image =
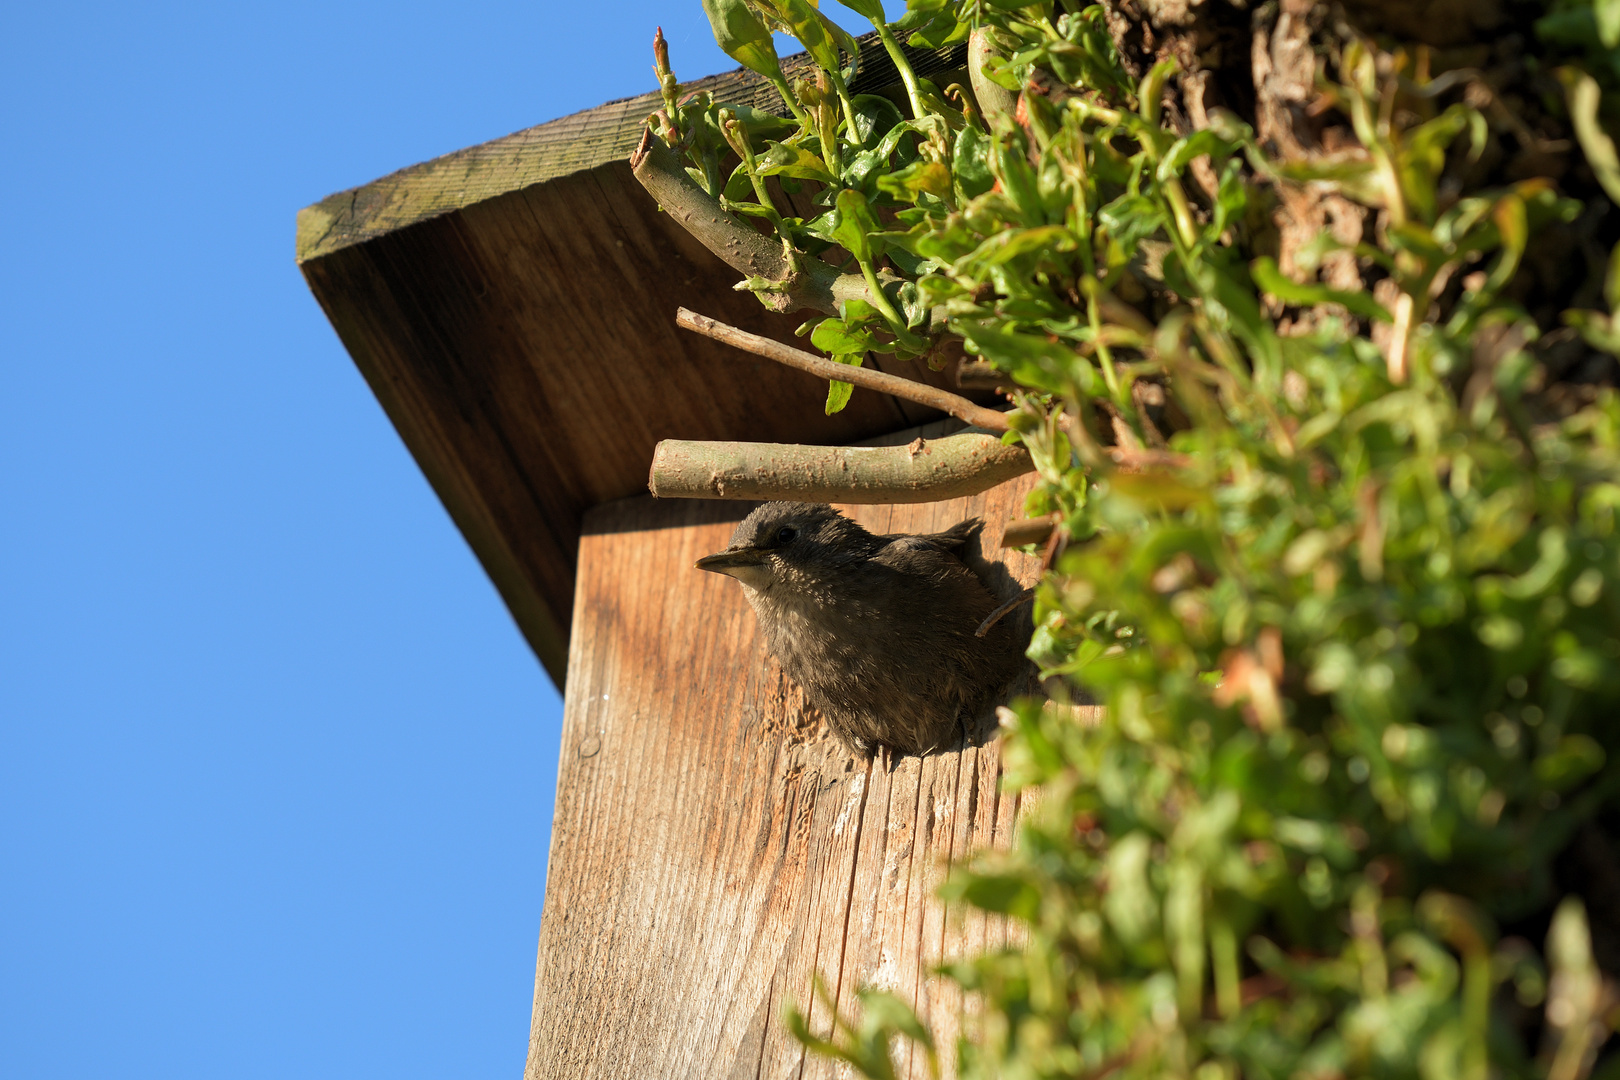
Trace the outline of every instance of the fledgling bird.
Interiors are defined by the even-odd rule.
[[[865,756],[881,745],[901,753],[926,753],[950,744],[992,692],[1005,684],[1023,667],[1023,642],[1010,620],[1000,620],[981,637],[975,633],[999,601],[955,554],[982,524],[970,518],[942,533],[927,535],[874,535],[823,503],[771,502],[758,507],[738,525],[726,550],[698,560],[696,568],[731,576],[741,583],[771,652],[850,749]]]

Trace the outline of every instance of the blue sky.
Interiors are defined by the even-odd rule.
[[[678,73],[688,78],[734,67],[715,49],[697,0],[603,4],[276,3],[14,4],[0,40],[0,190],[6,209],[0,281],[0,1075],[29,1080],[88,1077],[517,1077],[522,1075],[562,705],[490,585],[338,343],[293,265],[294,214],[300,207],[403,166],[656,85],[649,69],[652,27],[664,24]]]

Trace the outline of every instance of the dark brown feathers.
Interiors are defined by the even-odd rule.
[[[971,519],[935,535],[873,535],[824,504],[778,502],[762,505],[740,523],[727,550],[699,561],[699,567],[734,576],[743,584],[769,648],[847,745],[863,754],[882,744],[904,753],[923,753],[953,744],[990,693],[1006,684],[1021,668],[1023,643],[1005,619],[981,639],[974,632],[999,601],[956,555],[982,525]]]

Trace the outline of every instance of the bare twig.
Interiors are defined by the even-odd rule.
[[[1016,382],[1008,375],[998,370],[989,362],[981,360],[972,360],[964,358],[958,362],[956,373],[956,381],[959,388],[966,390],[994,390],[1005,391],[1016,389]]]
[[[917,440],[904,447],[826,447],[778,444],[668,440],[658,443],[649,478],[649,490],[658,497],[820,501],[850,503],[903,503],[937,501],[971,495],[1033,470],[1033,463],[1024,448],[1004,445],[994,434],[968,429],[935,440]]]
[[[939,388],[873,370],[840,364],[767,338],[746,332],[684,308],[678,309],[676,322],[680,326],[741,349],[827,380],[847,382],[862,388],[888,394],[945,412],[972,425],[996,432],[1009,431],[1007,417],[1000,412],[979,406],[962,397]]]
[[[1045,542],[1041,565],[1041,570],[1043,574],[1053,567],[1066,549],[1068,535],[1066,530],[1054,527]]]
[[[1014,548],[1034,544],[1044,544],[1051,534],[1055,526],[1055,518],[1050,516],[1010,522],[1004,529],[1002,539],[1002,548]]]
[[[982,638],[1004,616],[1019,606],[1032,600],[1035,594],[1034,588],[1028,588],[1012,599],[1000,605],[986,617],[975,632],[975,636]]]

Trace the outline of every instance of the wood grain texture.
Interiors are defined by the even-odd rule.
[[[732,290],[737,276],[657,208],[620,161],[495,197],[303,262],[301,269],[341,340],[497,586],[532,647],[560,687],[563,681],[580,517],[588,507],[643,491],[655,444],[665,438],[844,444],[923,422],[938,414],[889,397],[858,391],[842,414],[824,416],[825,382],[675,328],[675,309],[689,305],[756,333],[791,343],[798,318],[767,313],[752,296]],[[889,359],[878,362],[892,372],[949,386],[951,374]]]
[[[558,788],[538,961],[527,1080],[604,1077],[831,1077],[827,1063],[804,1057],[781,1023],[785,1003],[811,1006],[812,1025],[825,1032],[830,1018],[811,993],[818,973],[846,1010],[858,986],[881,985],[917,1002],[922,1016],[950,1038],[961,1023],[964,1002],[929,971],[943,958],[1006,940],[1007,929],[993,919],[951,917],[933,896],[949,867],[988,845],[1010,843],[1018,802],[999,790],[1000,742],[898,761],[893,770],[849,756],[764,651],[751,611],[735,582],[693,569],[693,560],[723,547],[749,504],[640,498],[604,505],[584,516]],[[971,498],[932,504],[842,507],[873,532],[934,532],[975,514],[986,520],[981,571],[1006,596],[1038,576],[1037,559],[999,550],[1000,527],[1020,514],[1033,477],[1023,477]],[[903,1076],[926,1076],[921,1059],[903,1063]]]

